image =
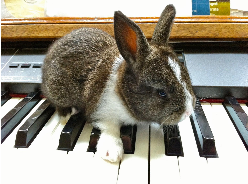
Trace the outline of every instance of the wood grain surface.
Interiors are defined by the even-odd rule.
[[[97,18],[99,19],[91,18],[49,18],[16,19],[2,19],[1,30],[1,34],[2,42],[11,41],[28,41],[51,40],[59,38],[75,29],[83,27],[92,27],[104,30],[111,35],[114,36],[113,27],[113,17],[107,18]],[[195,17],[177,17],[175,20],[170,37],[170,41],[202,41],[200,40],[209,41],[248,41],[248,17],[212,16],[197,16]],[[147,38],[151,38],[158,19],[158,17],[132,17],[131,19],[133,20],[140,26]]]

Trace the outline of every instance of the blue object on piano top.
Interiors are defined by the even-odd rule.
[[[210,5],[209,0],[192,0],[192,15],[210,15]]]

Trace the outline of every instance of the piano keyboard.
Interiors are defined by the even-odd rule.
[[[192,79],[193,88],[198,98],[203,99],[198,101],[194,112],[191,117],[173,127],[159,127],[155,125],[151,125],[132,127],[122,127],[121,136],[125,151],[123,159],[118,163],[109,163],[100,158],[96,149],[97,141],[100,135],[100,131],[95,129],[89,124],[85,123],[84,119],[80,114],[70,117],[66,124],[60,124],[58,115],[54,108],[38,93],[41,81],[41,67],[47,48],[2,49],[1,64],[1,89],[12,93],[2,92],[1,101],[1,178],[2,184],[15,183],[99,183],[118,184],[147,183],[151,184],[164,183],[240,183],[247,180],[248,151],[248,117],[247,97],[248,92],[247,67],[247,53],[231,49],[230,53],[225,50],[218,49],[214,51],[203,49],[191,50],[185,47],[185,53],[181,50],[176,51],[180,60],[185,63]],[[28,94],[28,96],[15,96],[11,94]],[[225,68],[231,68],[231,72]],[[213,97],[215,101],[208,99]],[[238,103],[234,97],[239,99]]]
[[[122,134],[127,142],[127,148],[133,149],[133,153],[126,153],[120,163],[110,163],[103,160],[98,156],[97,152],[89,152],[92,137],[97,136],[100,132],[92,134],[93,127],[89,124],[84,124],[84,121],[80,114],[71,117],[66,124],[60,124],[58,115],[45,99],[40,99],[38,96],[38,101],[34,107],[30,107],[29,113],[22,114],[18,119],[20,122],[9,135],[2,139],[1,152],[1,179],[2,183],[17,183],[21,181],[28,183],[45,183],[49,182],[64,183],[118,183],[156,183],[167,182],[182,183],[191,182],[195,183],[200,181],[204,183],[232,181],[238,182],[246,181],[247,177],[247,171],[244,167],[248,165],[247,139],[248,131],[248,109],[247,104],[237,102],[235,98],[228,98],[222,103],[203,103],[198,101],[197,107],[191,117],[178,124],[178,131],[172,127],[164,127],[164,131],[157,125],[151,125],[137,126],[137,130],[126,133],[122,129]],[[23,98],[11,97],[1,108],[1,114],[2,122],[7,118],[12,110],[20,104],[23,104]],[[177,145],[181,151],[175,151],[180,156],[171,156],[166,151],[165,145],[169,149],[168,144]],[[71,136],[67,137],[63,143],[68,142],[68,145],[61,146],[60,140],[63,133],[69,131]],[[26,142],[18,140],[18,134],[26,130]],[[33,95],[33,99],[37,97],[37,93],[28,94],[28,98]],[[21,148],[18,144],[22,145],[26,144],[28,148]],[[15,119],[16,114],[10,119]],[[3,134],[3,123],[1,125]],[[175,140],[170,142],[168,139]],[[61,151],[60,145],[64,151]],[[180,140],[176,138],[180,136]]]

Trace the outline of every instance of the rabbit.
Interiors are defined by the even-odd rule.
[[[120,135],[120,128],[123,124],[127,124],[131,125],[156,123],[160,125],[174,125],[190,116],[194,109],[196,100],[192,87],[190,78],[186,68],[179,60],[173,50],[168,44],[169,37],[176,11],[173,5],[167,5],[163,11],[154,31],[151,41],[149,43],[139,26],[127,17],[120,10],[114,13],[114,38],[105,32],[101,30],[93,28],[81,28],[70,33],[54,42],[50,48],[44,60],[42,80],[42,90],[44,94],[51,103],[55,105],[61,119],[79,112],[84,114],[88,122],[102,131],[97,146],[97,152],[104,159],[111,162],[117,162],[122,159],[123,151],[123,147]]]

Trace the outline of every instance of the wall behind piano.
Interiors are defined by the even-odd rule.
[[[68,1],[54,0],[47,0],[46,5],[46,15],[50,17],[57,17],[61,16],[70,17],[112,17],[114,11],[119,10],[123,11],[127,16],[134,17],[159,17],[164,8],[168,4],[174,4],[177,10],[177,16],[192,16],[192,7],[191,0],[162,0],[164,1],[158,0],[147,1],[139,0],[103,0],[105,1],[100,0],[92,1],[72,0]],[[58,7],[59,4],[59,9]]]
[[[49,17],[112,17],[114,11],[119,10],[123,11],[126,14],[131,17],[159,17],[160,13],[167,4],[174,4],[177,10],[177,17],[189,16],[196,15],[209,15],[209,5],[211,9],[211,4],[216,2],[220,3],[226,3],[227,7],[231,8],[231,13],[227,10],[230,13],[225,15],[242,16],[248,16],[248,0],[179,0],[155,0],[149,1],[135,0],[96,0],[92,1],[80,0],[1,0],[1,18],[11,18],[13,17],[18,18]],[[212,9],[218,9],[219,6],[214,6]],[[223,15],[219,12],[218,15]],[[218,12],[219,10],[214,10]]]

